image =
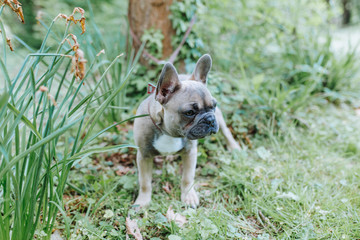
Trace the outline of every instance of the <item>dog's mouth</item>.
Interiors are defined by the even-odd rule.
[[[211,125],[203,123],[199,124],[198,124],[190,129],[186,135],[187,138],[191,140],[200,139],[205,137],[209,135],[217,133],[219,128],[217,124],[217,123]]]

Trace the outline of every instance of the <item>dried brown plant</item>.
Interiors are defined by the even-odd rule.
[[[72,58],[72,67],[71,72],[75,72],[75,76],[81,80],[85,77],[86,67],[87,60],[86,60],[84,56],[84,52],[79,48],[79,44],[75,35],[71,34],[70,33],[66,39],[65,39],[68,43],[72,49],[75,53],[74,56],[70,57]],[[69,37],[73,40],[74,44],[71,44],[71,41],[67,38]]]
[[[6,5],[9,6],[12,10],[12,11],[16,13],[19,19],[22,23],[25,23],[22,7],[20,6],[22,6],[20,2],[16,0],[0,0],[0,6]],[[11,40],[8,38],[6,38],[6,42],[9,47],[11,51],[14,51],[14,49],[12,45]]]
[[[7,45],[8,45],[11,51],[14,51],[11,41],[9,38],[6,38]]]
[[[22,23],[25,23],[22,7],[22,5],[19,1],[15,0],[0,0],[0,6],[5,5],[9,6],[12,10],[12,11],[16,13],[19,19]]]
[[[72,22],[76,24],[79,22],[80,22],[81,27],[82,31],[81,35],[82,34],[86,31],[85,24],[85,13],[84,9],[83,9],[79,7],[75,7],[71,15],[68,16],[64,14],[60,13],[55,19],[56,21],[58,18],[62,18],[64,19],[68,22]],[[81,18],[79,19],[75,19],[74,15],[75,15],[76,11],[77,12],[81,14]]]

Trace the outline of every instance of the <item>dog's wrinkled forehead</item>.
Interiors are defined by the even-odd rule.
[[[199,109],[213,105],[213,98],[211,94],[204,84],[203,83],[190,80],[184,80],[186,81],[181,81],[181,88],[179,92],[179,93],[174,96],[175,101],[173,102],[184,103],[189,103],[189,104],[193,103],[197,103]]]

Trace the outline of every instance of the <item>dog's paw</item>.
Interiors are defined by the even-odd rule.
[[[231,143],[230,143],[229,147],[228,145],[229,150],[236,150],[241,151],[241,148],[239,144],[235,141]]]
[[[149,205],[151,201],[151,195],[147,194],[146,195],[144,194],[140,194],[137,198],[134,204],[137,208],[141,208]]]
[[[194,188],[190,188],[192,189],[187,192],[183,192],[181,195],[181,199],[185,204],[189,205],[193,208],[196,208],[199,204],[199,199],[198,195],[195,190]]]

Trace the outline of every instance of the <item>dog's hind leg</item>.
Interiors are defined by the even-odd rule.
[[[215,115],[219,125],[221,131],[225,138],[229,150],[236,150],[234,149],[240,150],[241,148],[238,142],[235,140],[226,124],[226,123],[223,117],[221,110],[217,107],[215,111]]]

